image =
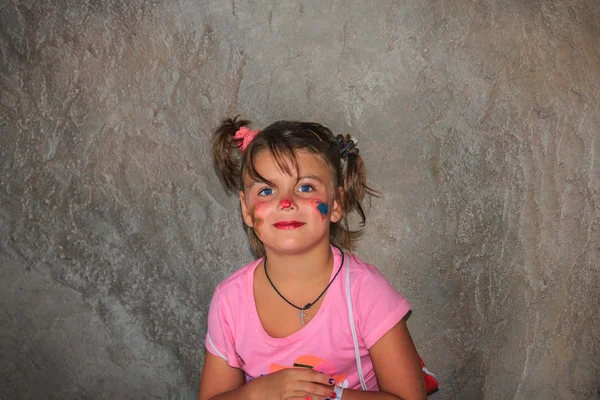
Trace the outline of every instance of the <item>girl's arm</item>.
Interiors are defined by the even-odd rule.
[[[372,360],[379,387],[382,392],[365,392],[354,390],[344,390],[342,400],[411,400],[415,399],[422,400],[427,397],[423,375],[420,365],[420,360],[404,319],[403,319],[389,331],[368,350]]]
[[[304,400],[307,396],[314,400],[323,400],[336,397],[333,391],[333,378],[324,374],[315,371],[299,368],[289,368],[257,378],[246,384],[243,372],[239,369],[229,366],[225,360],[206,351],[204,366],[202,372],[198,400],[270,400],[275,399]]]
[[[220,400],[232,399],[249,398],[248,394],[244,392],[248,387],[245,383],[244,373],[239,369],[229,366],[226,361],[221,358],[214,355],[206,350],[203,368],[201,374],[200,387],[198,399],[203,400],[219,399]]]

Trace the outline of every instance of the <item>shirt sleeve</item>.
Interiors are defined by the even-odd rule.
[[[356,316],[356,322],[359,333],[368,350],[403,318],[411,308],[410,303],[391,285],[387,279],[375,266],[363,264],[363,269],[354,280],[352,287],[352,295]]]
[[[236,354],[234,338],[232,326],[234,322],[232,318],[233,314],[227,298],[219,287],[217,287],[211,301],[208,317],[208,329],[206,337],[205,346],[210,353],[223,359],[232,367],[236,368],[240,368],[239,360]]]

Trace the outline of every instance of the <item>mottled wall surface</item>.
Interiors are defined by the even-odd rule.
[[[600,136],[600,4],[596,1],[301,1],[36,1],[0,0],[0,399],[194,399],[202,361],[207,308],[215,284],[251,258],[235,198],[227,197],[213,172],[209,151],[209,133],[222,117],[243,114],[259,128],[278,119],[317,120],[337,131],[358,135],[373,185],[384,192],[369,211],[367,233],[357,253],[378,266],[415,306],[409,324],[420,352],[442,383],[435,399],[598,399],[600,388]]]

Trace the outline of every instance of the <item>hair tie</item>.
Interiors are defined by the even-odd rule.
[[[240,149],[243,152],[251,142],[257,134],[258,134],[262,131],[258,130],[250,130],[247,126],[242,126],[236,132],[234,136],[237,145]]]
[[[357,138],[353,137],[349,135],[345,135],[338,134],[336,137],[337,144],[341,159],[342,158],[346,158],[350,153],[357,154],[360,152],[357,146],[358,141]]]

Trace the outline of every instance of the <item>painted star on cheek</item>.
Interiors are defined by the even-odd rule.
[[[328,213],[328,204],[316,199],[315,199],[311,201],[313,202],[312,203],[321,216],[322,219],[325,219]]]
[[[254,229],[258,237],[259,236],[260,238],[260,226],[264,223],[264,219],[259,216],[255,215],[259,207],[257,203],[251,207],[250,214],[252,218],[253,224]]]

